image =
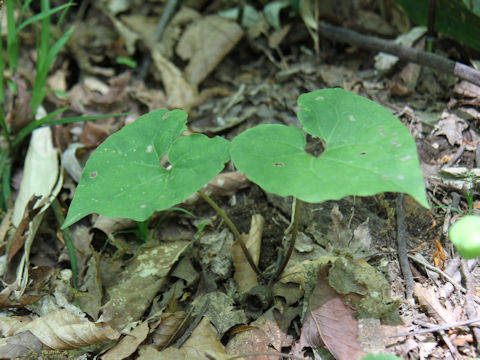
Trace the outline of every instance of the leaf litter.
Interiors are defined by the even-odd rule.
[[[473,339],[457,334],[412,335],[405,341],[387,339],[388,334],[398,333],[436,322],[454,322],[463,318],[464,295],[445,280],[442,274],[419,266],[416,290],[419,304],[426,305],[423,313],[403,302],[403,283],[391,244],[385,240],[392,234],[394,223],[387,198],[343,199],[336,210],[331,203],[308,206],[303,222],[302,238],[287,269],[269,294],[241,269],[243,263],[229,252],[233,239],[217,218],[197,200],[182,205],[199,218],[180,212],[155,215],[147,227],[151,241],[146,244],[130,233],[122,232],[138,224],[118,219],[103,232],[89,232],[94,217],[72,228],[77,255],[79,290],[72,289],[73,282],[58,226],[48,210],[32,245],[32,251],[19,264],[14,256],[7,270],[0,298],[6,313],[0,322],[4,339],[0,352],[6,358],[25,356],[30,350],[76,348],[99,343],[97,350],[83,350],[97,355],[107,342],[111,348],[101,358],[146,358],[225,359],[237,354],[266,353],[255,358],[279,358],[278,352],[291,352],[302,359],[315,356],[321,343],[338,358],[360,358],[373,334],[378,335],[377,351],[387,347],[402,357],[473,355]],[[182,7],[167,26],[161,42],[152,45],[151,34],[157,18],[146,31],[147,19],[128,7],[113,12],[96,3],[72,44],[72,57],[64,57],[66,65],[76,63],[87,81],[70,83],[70,110],[82,114],[132,111],[137,114],[167,106],[193,110],[191,126],[196,132],[219,133],[230,139],[242,130],[260,122],[295,124],[296,98],[305,90],[339,86],[374,99],[400,114],[408,104],[414,116],[400,115],[408,124],[428,118],[415,134],[422,164],[430,166],[434,175],[426,177],[435,200],[441,205],[451,206],[450,185],[440,175],[440,170],[466,142],[461,158],[451,166],[478,167],[475,150],[479,140],[472,122],[478,114],[478,89],[459,81],[452,90],[447,79],[438,79],[410,66],[402,74],[409,77],[408,91],[395,100],[394,79],[370,78],[361,72],[367,54],[359,52],[338,54],[338,49],[327,48],[320,66],[308,51],[300,50],[296,42],[310,44],[308,34],[292,42],[290,35],[302,33],[286,29],[297,24],[280,22],[283,32],[276,44],[271,41],[277,31],[260,16],[261,30],[245,29],[256,36],[238,42],[238,24],[227,22],[237,33],[225,46],[215,40],[202,56],[187,54],[201,42],[189,39],[189,52],[176,43],[178,38],[187,36],[186,25],[208,23],[214,18],[198,9]],[[210,191],[224,197],[223,205],[245,233],[257,234],[253,241],[260,266],[274,263],[290,218],[289,205],[265,196],[243,179],[231,186],[220,177],[212,181]],[[446,247],[443,229],[452,215],[438,210],[409,218],[410,251],[423,254],[428,264],[438,247],[430,240],[437,235]],[[115,119],[104,122],[57,127],[53,133],[56,144],[63,151],[73,140],[94,147],[105,137],[124,126]],[[118,70],[114,57],[134,55],[139,42],[144,42],[154,61],[151,80],[134,84],[127,69]],[[382,18],[342,3],[340,12],[326,3],[323,10],[332,16],[346,16],[362,28],[393,34]],[[68,176],[58,199],[64,204],[69,202],[74,185]],[[30,275],[23,291],[14,270],[22,267]],[[262,235],[249,223],[253,215],[265,217]],[[404,324],[401,328],[382,324],[398,318],[398,308]],[[51,93],[47,101],[61,107],[66,101]],[[53,85],[72,81],[59,71]],[[31,314],[17,320],[13,306]],[[187,66],[178,61],[176,50],[191,60]],[[463,178],[456,191],[471,183],[472,176]],[[459,284],[462,276],[456,265],[451,272]],[[179,236],[180,231],[166,233],[165,228],[188,229]],[[447,255],[444,266],[448,268],[455,261]],[[478,282],[478,269],[472,267],[473,281]],[[468,203],[462,198],[456,206],[465,209]],[[108,15],[102,20],[96,20],[95,12]],[[9,227],[8,217],[3,218],[2,226]],[[28,217],[24,228],[32,226]],[[17,107],[26,99],[15,100]],[[435,282],[422,276],[426,272]]]

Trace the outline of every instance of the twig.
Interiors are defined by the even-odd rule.
[[[450,167],[451,166],[459,159],[465,150],[466,148],[466,142],[463,142],[458,150],[455,154],[447,164],[446,166]]]
[[[244,353],[230,357],[227,358],[227,360],[239,359],[251,357],[255,357],[256,358],[260,356],[277,356],[280,358],[288,358],[302,360],[305,358],[301,358],[294,355],[282,353],[280,352],[271,351],[269,352],[262,352],[248,353]]]
[[[408,255],[408,257],[422,265],[426,268],[439,274],[443,277],[449,282],[456,288],[461,291],[461,292],[466,293],[467,290],[461,285],[459,284],[451,277],[443,271],[428,263],[420,259],[413,255]]]
[[[336,41],[345,42],[365,49],[392,54],[403,60],[430,67],[450,75],[456,76],[480,86],[480,72],[471,67],[461,63],[448,59],[436,54],[418,50],[397,44],[392,41],[386,40],[371,36],[364,35],[344,28],[330,25],[323,23],[319,23],[318,28],[319,34],[328,39]]]
[[[164,31],[169,21],[173,14],[177,4],[177,0],[169,0],[165,6],[164,10],[155,30],[154,37],[157,41],[160,41]],[[143,80],[146,76],[152,60],[150,53],[147,53],[144,58],[140,66],[137,78]]]
[[[184,342],[188,339],[198,325],[202,319],[208,308],[210,304],[210,299],[208,298],[202,306],[199,312],[194,320],[188,327],[185,331],[183,335],[177,340],[173,346],[174,347],[178,349],[182,346]]]
[[[405,227],[405,211],[403,205],[404,195],[405,194],[401,193],[397,195],[396,206],[397,228],[397,249],[400,267],[405,280],[406,296],[407,300],[413,300],[414,285],[414,281],[412,273],[410,267],[408,259],[406,239],[407,235]]]
[[[441,331],[446,330],[457,327],[469,325],[479,322],[480,322],[480,318],[475,318],[477,319],[468,320],[460,322],[442,325],[438,325],[438,326],[431,324],[424,324],[427,326],[432,326],[431,328],[427,329],[419,330],[411,332],[406,333],[402,333],[389,336],[389,338],[414,335],[422,334]]]
[[[465,298],[465,303],[464,307],[466,314],[470,317],[477,316],[477,312],[473,303],[474,297],[474,286],[468,264],[468,261],[462,258],[461,263],[461,268],[465,279],[465,283],[467,290]],[[472,330],[474,334],[477,341],[477,350],[479,349],[480,343],[480,329],[474,327]]]

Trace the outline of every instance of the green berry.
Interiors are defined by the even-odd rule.
[[[472,215],[467,215],[460,219],[450,227],[449,234],[450,239],[456,248],[460,255],[462,257],[466,259],[472,259],[480,256],[480,216]]]

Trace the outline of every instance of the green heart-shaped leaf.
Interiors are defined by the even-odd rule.
[[[95,212],[108,217],[126,217],[139,221],[146,220],[154,211],[165,209],[182,201],[203,186],[223,169],[225,162],[229,160],[229,141],[219,137],[211,139],[203,135],[197,134],[181,137],[182,132],[186,129],[187,114],[181,110],[168,111],[163,109],[141,116],[134,122],[106,139],[91,156],[86,165],[63,227],[67,227],[87,215]],[[167,170],[159,163],[167,152],[171,168]]]
[[[251,180],[269,192],[284,196],[291,195],[308,202],[317,202],[340,199],[349,195],[365,196],[387,191],[408,193],[424,206],[428,207],[424,184],[414,140],[402,123],[383,107],[367,99],[341,89],[324,89],[299,96],[298,104],[302,107],[298,116],[306,132],[325,141],[326,149],[318,158],[305,151],[306,141],[301,129],[279,125],[261,125],[248,130],[238,136],[232,141],[231,154],[235,165]]]

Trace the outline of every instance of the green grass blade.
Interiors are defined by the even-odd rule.
[[[16,146],[27,136],[35,129],[44,126],[51,126],[70,123],[83,121],[96,120],[111,117],[116,117],[125,116],[129,113],[124,113],[105,115],[96,115],[86,116],[70,117],[59,119],[53,119],[53,117],[66,110],[66,108],[63,108],[48,115],[41,119],[31,123],[22,129],[15,138],[12,145]]]
[[[75,289],[77,289],[77,282],[78,272],[75,249],[70,232],[68,228],[62,230],[63,237],[65,241],[65,244],[67,248],[71,264],[71,268],[73,276],[73,284]],[[54,200],[52,203],[52,208],[54,211],[55,216],[61,228],[62,224],[63,226],[64,219],[60,212],[59,207],[58,201]]]
[[[48,20],[54,14],[69,7],[73,5],[72,3],[67,3],[48,10],[42,11],[41,13],[37,14],[23,22],[23,23],[18,26],[17,32],[21,31],[23,29],[29,25],[37,21],[43,20],[47,18]]]
[[[3,40],[4,39],[0,38],[0,105],[4,103],[5,99],[4,80],[5,62],[3,56]],[[0,16],[0,23],[3,18],[3,16]]]
[[[7,151],[2,152],[0,161],[1,181],[1,190],[0,201],[2,209],[7,210],[8,200],[11,194],[11,188],[10,184],[11,170],[12,164]]]
[[[12,73],[16,73],[18,66],[18,53],[19,49],[18,40],[14,15],[14,0],[6,0],[6,7],[7,29],[7,52],[9,60],[9,66]]]
[[[18,20],[20,22],[21,22],[32,0],[26,0],[23,4],[21,8],[20,13]]]
[[[45,40],[44,39],[43,33],[41,38],[42,44],[39,46],[42,48],[41,55],[39,53],[39,61],[37,64],[37,69],[33,92],[32,93],[32,100],[31,102],[32,112],[35,113],[37,108],[42,102],[46,93],[44,89],[46,82],[47,77],[50,66],[53,61],[55,57],[65,44],[75,29],[72,26],[66,33],[62,35],[52,47],[51,49],[46,52],[43,48],[43,42],[45,41],[48,43],[49,39]]]
[[[60,15],[58,21],[56,25],[56,30],[59,30],[61,25],[63,22],[66,15],[68,11],[68,8],[65,8]],[[74,0],[69,0],[68,4],[66,5],[73,6],[75,5],[73,1]]]

